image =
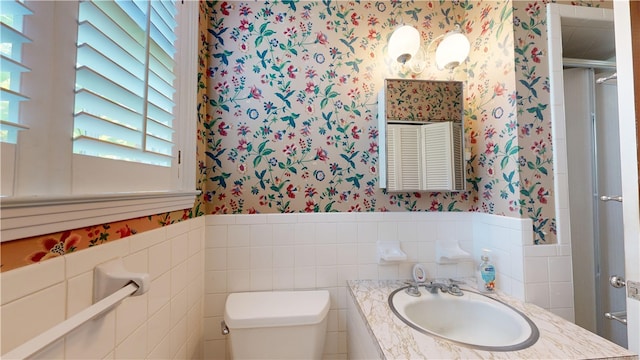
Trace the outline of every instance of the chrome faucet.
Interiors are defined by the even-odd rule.
[[[424,285],[427,291],[428,291],[432,294],[436,294],[439,288],[441,292],[450,294],[456,296],[462,296],[463,294],[458,284],[452,282],[452,283],[448,285],[443,283],[433,282]]]
[[[435,295],[438,291],[439,288],[442,292],[447,293],[449,286],[446,285],[442,283],[436,283],[432,282],[428,284],[424,284],[425,289],[430,293]]]

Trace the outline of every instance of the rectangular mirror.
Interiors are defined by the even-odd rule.
[[[378,100],[378,105],[380,164],[380,187],[385,188],[390,192],[411,191],[465,191],[465,175],[463,120],[463,83],[456,81],[438,81],[399,79],[386,79]]]

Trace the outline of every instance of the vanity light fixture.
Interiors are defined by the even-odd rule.
[[[466,60],[470,50],[470,43],[467,37],[462,32],[460,27],[457,23],[455,29],[445,34],[444,37],[438,46],[435,53],[436,59],[436,64],[439,69],[452,69],[456,67]]]
[[[407,67],[411,68],[414,63],[418,63],[415,58],[415,56],[421,49],[421,37],[419,31],[411,25],[403,25],[395,30],[389,39],[388,48],[388,55],[392,61],[402,67]]]
[[[438,40],[442,39],[436,49],[435,55],[437,68],[440,70],[447,69],[452,69],[456,67],[466,60],[470,50],[470,43],[466,36],[462,33],[460,26],[456,24],[455,29],[432,40],[427,47],[426,50],[421,47],[421,40],[420,33],[415,27],[408,25],[401,26],[395,30],[389,38],[388,49],[388,55],[395,69],[401,72],[410,72],[415,74],[419,74],[426,68],[427,62],[427,54],[429,50]]]

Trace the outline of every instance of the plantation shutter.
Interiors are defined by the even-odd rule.
[[[77,154],[156,165],[167,167],[171,166],[174,143],[174,85],[176,9],[174,1],[82,1],[79,6],[74,124],[74,139],[73,152]]]
[[[422,149],[422,158],[421,162],[424,164],[424,171],[422,175],[423,188],[427,189],[449,189],[453,188],[452,149],[452,122],[440,122],[422,126],[422,137],[421,141]]]
[[[10,1],[2,1],[0,17],[0,35],[1,39],[0,52],[0,85],[0,142],[16,144],[18,131],[28,127],[21,125],[19,108],[21,102],[29,99],[21,90],[21,75],[31,70],[23,64],[22,45],[32,41],[24,35],[23,20],[24,16],[31,15],[32,11],[21,1],[12,0]]]
[[[420,153],[420,126],[400,124],[389,124],[387,127],[387,140],[388,144],[387,155],[387,173],[388,179],[387,190],[392,191],[415,190],[420,190],[421,173],[422,169]]]

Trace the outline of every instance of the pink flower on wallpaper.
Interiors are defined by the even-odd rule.
[[[41,243],[43,250],[38,251],[28,256],[28,259],[32,262],[39,262],[51,258],[66,254],[74,251],[81,238],[78,234],[72,234],[71,231],[67,231],[61,234],[60,239],[48,238],[43,239]]]
[[[251,85],[249,98],[253,98],[257,100],[262,98],[262,91],[255,86],[252,86]]]
[[[544,189],[546,188],[542,187],[538,190],[537,196],[538,195],[537,197],[540,202],[540,203],[545,204],[547,203],[547,197],[549,194],[549,192]]]
[[[486,21],[482,23],[482,33],[481,31],[480,35],[485,35],[491,26],[491,22],[490,21]]]
[[[239,10],[240,15],[245,16],[247,16],[253,13],[250,7],[246,6],[241,6]]]
[[[314,83],[312,82],[307,82],[305,89],[305,92],[309,94],[313,93],[314,92],[316,87]]]
[[[290,65],[287,69],[287,73],[289,77],[289,78],[294,79],[296,78],[295,72],[296,74],[297,70],[294,65]]]
[[[379,24],[379,22],[378,18],[372,15],[371,14],[368,18],[367,22],[369,26],[375,26]]]
[[[537,16],[540,12],[540,4],[539,6],[538,2],[533,2],[528,4],[525,9],[527,13],[531,16]]]
[[[283,150],[283,151],[285,154],[290,156],[296,153],[296,148],[295,144],[287,144]]]
[[[237,149],[241,151],[246,151],[248,143],[246,139],[242,138],[240,140],[239,138]]]
[[[541,61],[540,57],[538,56],[542,55],[542,51],[541,51],[536,47],[535,47],[531,50],[531,54],[532,60],[536,63],[540,63]]]
[[[218,131],[221,136],[227,136],[227,131],[225,130],[229,128],[229,127],[223,120],[218,126]]]
[[[475,130],[471,130],[469,135],[470,143],[473,144],[477,143],[477,136],[479,135]]]
[[[284,31],[284,35],[285,35],[290,38],[292,38],[296,37],[297,33],[297,29],[294,27],[290,28],[288,28]]]
[[[473,32],[473,21],[468,21],[465,26],[465,33],[469,34]]]
[[[227,10],[231,9],[231,5],[229,5],[227,1],[223,1],[220,6],[220,10],[223,15],[228,16],[230,15],[230,12]]]
[[[317,206],[314,200],[308,200],[306,203],[306,205],[304,211],[309,213],[310,212],[315,212],[316,206]]]
[[[124,226],[116,231],[120,236],[120,238],[131,236],[131,235],[136,233],[134,230],[130,229],[131,228],[127,225]]]
[[[485,135],[484,137],[485,139],[489,139],[493,137],[496,133],[496,129],[491,126],[490,126],[485,130]]]
[[[317,148],[316,151],[316,155],[315,160],[317,160],[326,161],[328,158],[328,151],[321,148]]]
[[[368,185],[365,189],[365,195],[370,196],[371,196],[375,195],[375,190],[373,186]]]
[[[493,142],[489,142],[486,146],[485,154],[492,154],[497,152],[497,149],[494,143]]]
[[[305,71],[305,77],[311,79],[312,79],[317,76],[317,71],[314,69],[310,68]]]
[[[241,19],[241,23],[240,24],[239,29],[243,31],[248,31],[249,29],[250,22],[246,19]]]
[[[358,19],[360,19],[360,16],[356,14],[358,13],[353,12],[351,16],[351,23],[356,26],[360,25],[359,24]]]
[[[316,33],[316,42],[322,45],[324,45],[328,43],[328,39],[326,35],[321,32],[317,32],[319,33]]]
[[[295,193],[297,192],[297,188],[292,184],[289,184],[286,189],[287,196],[292,199],[296,197]]]
[[[543,143],[545,142],[541,140],[539,141],[534,141],[534,143],[531,147],[531,150],[535,152],[537,154],[544,154],[546,151],[546,144]]]
[[[356,126],[354,126],[351,130],[352,137],[355,139],[360,139],[359,133],[361,133],[361,130]]]
[[[486,19],[489,14],[491,11],[491,6],[487,6],[482,10],[480,19],[482,20]]]
[[[497,83],[494,87],[494,95],[497,96],[502,96],[506,90],[503,84],[499,83]]]
[[[242,186],[237,184],[231,188],[231,194],[236,197],[238,197],[242,196]]]
[[[305,190],[305,197],[307,197],[312,198],[313,196],[318,194],[315,188],[313,187],[307,187]]]
[[[240,135],[245,136],[252,132],[251,131],[250,127],[245,124],[241,124],[243,125],[238,126],[237,135]]]
[[[229,89],[229,85],[228,82],[224,81],[225,82],[218,82],[218,83],[214,88],[216,91],[222,94],[224,94],[228,93]]]

